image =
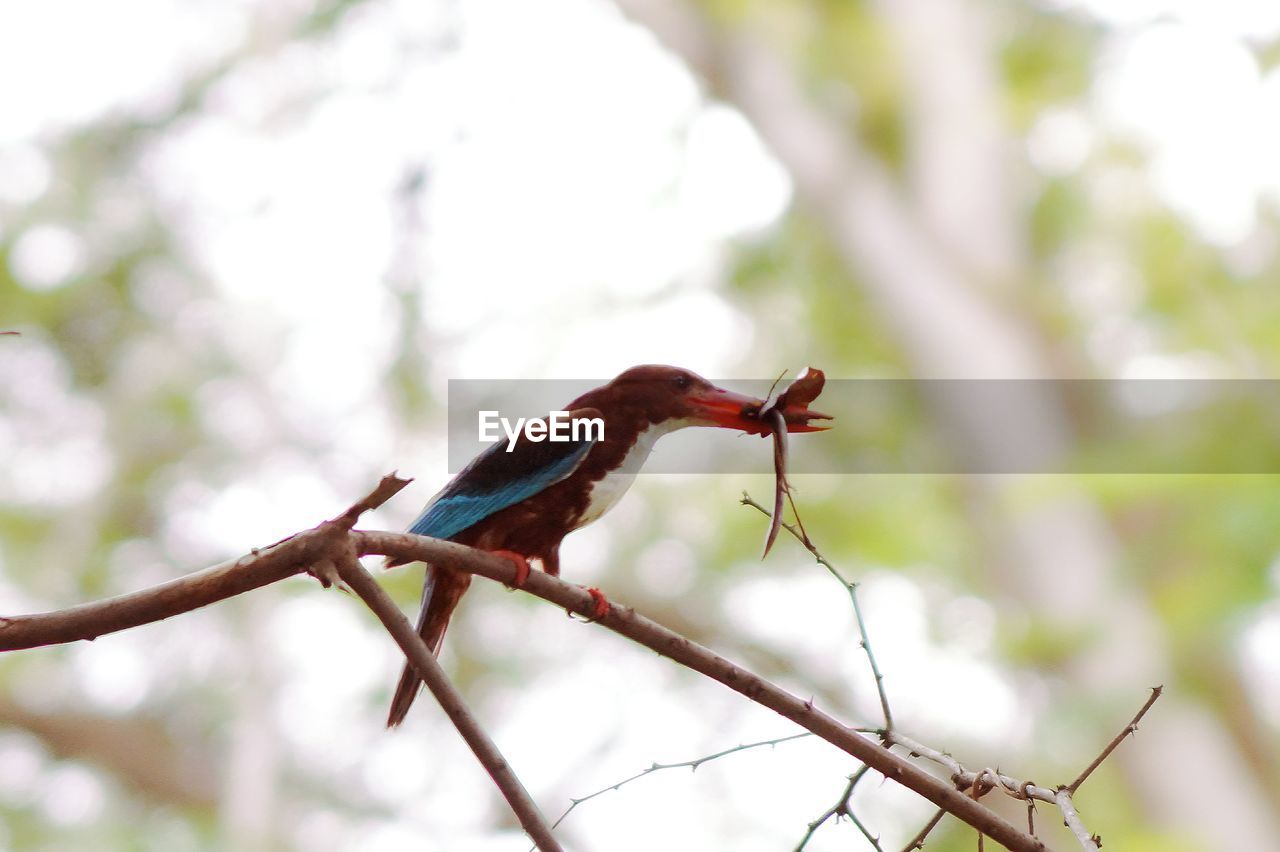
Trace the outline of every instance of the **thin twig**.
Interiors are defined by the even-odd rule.
[[[787,530],[845,589],[851,600],[860,636],[861,647],[866,654],[875,682],[885,724],[885,731],[893,730],[894,724],[889,702],[884,684],[884,678],[873,652],[865,620],[860,607],[857,592],[859,584],[849,580],[824,556],[802,529],[782,521],[781,526]],[[740,502],[755,509],[769,517],[770,511],[752,499],[748,493],[744,491]]]
[[[1091,774],[1120,744],[1127,737],[1135,733],[1141,720],[1162,694],[1163,686],[1158,686],[1151,689],[1151,695],[1125,728],[1120,731],[1094,760],[1080,774],[1073,782],[1066,786],[1066,790],[1073,795]]]
[[[860,635],[860,643],[866,654],[875,682],[885,724],[885,730],[890,731],[894,729],[894,723],[893,718],[884,684],[884,679],[871,646],[868,630],[860,606],[859,599],[857,594],[858,584],[853,582],[849,587],[850,598],[852,602]]]
[[[553,829],[557,827],[581,804],[609,792],[618,790],[625,785],[659,771],[686,767],[695,770],[704,764],[740,752],[767,746],[771,747],[789,741],[812,736],[810,731],[783,737],[740,745],[694,759],[680,762],[663,764],[655,763],[638,773],[579,798],[570,798],[571,804],[552,825]]]
[[[908,843],[901,852],[912,852],[923,848],[925,841],[929,835],[947,813],[946,809],[939,809],[930,820]]]
[[[795,848],[795,852],[802,852],[814,835],[818,828],[832,818],[848,817],[877,852],[884,852],[878,837],[872,835],[853,810],[851,803],[852,796],[857,785],[871,768],[865,765],[847,779],[847,784],[835,803],[814,821],[808,824],[806,833]]]
[[[335,560],[340,577],[371,609],[404,652],[412,666],[495,783],[526,832],[541,852],[562,852],[562,848],[535,803],[493,741],[475,717],[413,626],[382,588],[357,561],[355,550],[349,544],[347,550]]]
[[[873,836],[863,823],[851,806],[847,813],[848,817],[868,841],[876,852],[884,852],[883,848],[879,842],[879,836]]]

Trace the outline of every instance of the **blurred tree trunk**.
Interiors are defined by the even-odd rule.
[[[849,122],[809,94],[818,86],[784,57],[786,52],[743,12],[741,21],[714,20],[693,4],[676,0],[618,0],[623,13],[650,29],[713,90],[744,113],[792,176],[798,201],[819,220],[853,278],[863,283],[921,379],[1052,379],[1058,377],[1038,328],[1016,310],[1008,294],[1033,279],[1023,244],[1018,196],[1011,184],[1013,143],[1002,127],[994,45],[981,8],[965,0],[881,0],[875,7],[900,60],[906,116],[905,166],[899,175],[861,145]],[[1070,683],[1081,685],[1076,707],[1100,706],[1116,719],[1140,700],[1150,680],[1175,676],[1168,640],[1141,589],[1128,584],[1118,571],[1120,546],[1099,509],[1083,491],[1067,486],[1030,506],[1015,499],[1022,476],[974,476],[971,483],[971,516],[989,544],[993,602],[1028,614],[1037,625],[1064,636],[1084,636],[1064,662]],[[1272,790],[1258,783],[1239,747],[1210,709],[1174,689],[1148,718],[1140,735],[1116,755],[1135,794],[1159,826],[1191,829],[1202,840],[1223,849],[1264,849],[1280,834]],[[1024,449],[1029,459],[1058,457],[1072,442],[1065,402],[1055,384],[1046,380],[1022,397],[1019,410],[978,411],[964,399],[965,390],[936,385],[935,410],[945,428],[977,461],[1002,457],[1007,424],[1016,420],[1039,444]]]

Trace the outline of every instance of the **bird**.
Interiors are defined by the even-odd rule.
[[[623,497],[660,437],[680,428],[699,426],[730,428],[762,436],[771,434],[775,420],[761,417],[764,401],[720,388],[690,370],[664,365],[642,365],[626,370],[611,381],[576,398],[566,406],[570,420],[603,420],[603,431],[585,429],[569,440],[528,440],[529,432],[491,444],[432,498],[409,528],[410,532],[467,545],[507,557],[517,565],[515,587],[528,578],[532,559],[548,574],[559,576],[559,547],[566,535],[597,520]],[[427,564],[416,630],[437,657],[450,619],[471,581],[471,574],[444,566]],[[386,725],[393,728],[403,722],[422,685],[417,673],[406,663],[395,690]],[[826,428],[809,421],[830,418],[802,407],[783,412],[788,432],[810,432]],[[607,600],[593,589],[598,616],[607,612]],[[410,561],[388,557],[387,568]]]

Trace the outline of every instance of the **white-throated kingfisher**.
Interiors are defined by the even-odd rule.
[[[428,503],[408,531],[503,554],[517,563],[517,587],[528,575],[530,558],[538,560],[546,573],[559,575],[558,550],[563,537],[599,518],[623,496],[661,435],[689,426],[717,426],[760,435],[770,435],[772,427],[761,417],[762,400],[724,390],[687,370],[659,364],[630,368],[609,383],[584,394],[567,405],[571,418],[601,418],[604,432],[565,441],[531,441],[519,436],[509,451],[507,439],[489,446]],[[441,566],[427,565],[417,630],[429,648],[437,655],[451,615],[471,581],[471,574]],[[420,679],[407,664],[395,690],[387,726],[401,723],[419,691]],[[782,412],[789,432],[816,431],[824,427],[809,424],[812,419],[830,419],[806,408]],[[602,616],[608,609],[604,596],[593,589]],[[388,557],[388,567],[401,563]]]

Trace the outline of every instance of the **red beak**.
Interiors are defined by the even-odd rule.
[[[766,401],[730,391],[716,388],[710,391],[697,393],[688,397],[697,415],[711,421],[717,426],[736,429],[752,434],[764,436],[772,433],[772,427],[762,419],[761,413]],[[810,420],[832,420],[830,416],[801,407],[793,406],[781,410],[787,425],[787,432],[792,433],[821,431],[831,427],[811,424]]]

